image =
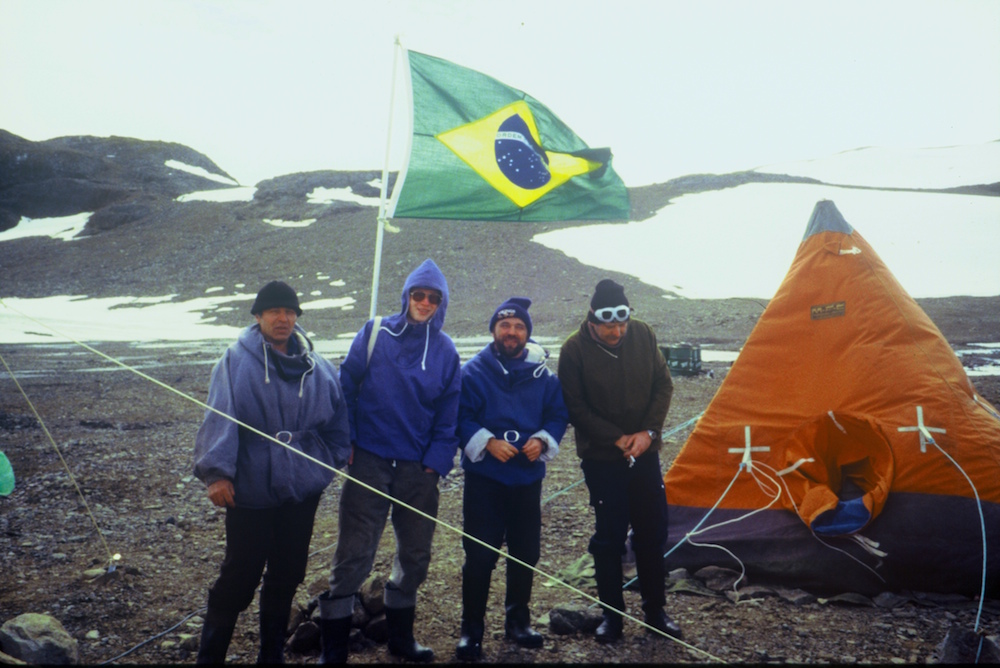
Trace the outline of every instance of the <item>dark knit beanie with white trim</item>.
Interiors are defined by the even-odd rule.
[[[492,333],[495,326],[498,321],[509,317],[516,317],[522,320],[526,327],[529,338],[532,332],[532,322],[528,310],[531,303],[531,299],[524,297],[511,297],[498,307],[491,319],[489,323],[489,329]]]

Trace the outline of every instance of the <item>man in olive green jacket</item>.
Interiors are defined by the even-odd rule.
[[[623,619],[616,611],[624,611],[621,562],[630,524],[645,621],[656,630],[681,638],[681,629],[663,610],[665,604],[663,548],[667,537],[667,506],[659,460],[660,436],[674,388],[665,359],[659,350],[653,330],[645,323],[631,318],[632,312],[622,286],[607,278],[597,284],[586,320],[562,345],[557,371],[575,434],[577,449],[595,513],[595,531],[588,548],[594,556],[598,595],[605,607],[604,620],[594,635],[599,643],[613,643],[623,636]]]

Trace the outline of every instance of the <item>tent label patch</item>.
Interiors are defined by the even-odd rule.
[[[837,317],[841,317],[845,316],[846,310],[846,302],[842,301],[833,303],[820,305],[813,305],[810,309],[811,320],[819,320]]]

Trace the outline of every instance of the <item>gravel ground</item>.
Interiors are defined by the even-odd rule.
[[[11,458],[19,484],[12,495],[0,500],[0,531],[7,541],[0,555],[0,622],[25,612],[47,613],[59,619],[80,644],[81,663],[192,663],[207,588],[216,576],[224,545],[223,515],[208,502],[202,484],[190,476],[190,450],[203,410],[192,402],[94,356],[70,347],[4,346],[0,351],[58,446],[57,453],[9,376],[0,376],[0,448]],[[668,595],[668,610],[685,629],[685,640],[698,651],[648,634],[636,624],[626,624],[626,639],[609,648],[584,635],[556,636],[545,627],[546,614],[555,607],[590,602],[562,587],[536,584],[531,611],[547,637],[542,650],[522,650],[503,638],[501,566],[492,591],[483,662],[526,663],[677,663],[681,662],[922,663],[935,661],[937,648],[951,628],[973,629],[978,607],[972,599],[910,596],[876,601],[848,597],[798,600],[764,589],[742,600],[683,587]],[[585,554],[593,520],[584,485],[571,486],[582,478],[570,433],[544,484],[543,550],[539,569],[557,575]],[[464,558],[459,535],[439,526],[429,578],[419,595],[417,637],[437,651],[439,661],[452,661],[460,620],[460,569]],[[99,346],[102,352],[146,367],[145,372],[197,400],[205,399],[210,366],[217,352],[208,348],[184,356],[120,344]],[[339,477],[324,496],[317,516],[308,579],[299,592],[301,605],[324,587],[337,534],[336,505],[341,483]],[[702,411],[724,378],[727,364],[708,364],[714,376],[679,377],[666,429],[682,423]],[[242,616],[230,650],[231,662],[254,662],[257,643],[254,608]],[[462,476],[459,470],[442,482],[441,521],[460,527]],[[356,663],[392,662],[383,645],[376,644],[350,657]],[[980,626],[989,635],[997,633],[1000,604],[987,600]],[[391,566],[392,534],[388,531],[373,572],[386,577]],[[120,566],[112,576],[94,579],[92,571],[106,565],[109,553],[121,553]],[[676,454],[688,431],[673,435],[662,456],[666,467]],[[1000,382],[986,377],[979,390],[995,404],[1000,396]],[[639,613],[637,592],[626,594],[631,613]],[[316,655],[289,655],[290,662],[314,663]]]

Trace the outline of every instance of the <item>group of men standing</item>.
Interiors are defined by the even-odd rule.
[[[455,657],[473,662],[481,657],[491,576],[504,541],[512,558],[506,568],[505,633],[521,647],[542,647],[543,636],[531,628],[529,608],[534,568],[540,558],[542,481],[568,424],[572,422],[596,525],[590,545],[604,618],[594,637],[607,644],[623,637],[622,559],[630,526],[646,623],[657,631],[680,637],[680,628],[664,613],[664,563],[667,507],[659,461],[660,433],[673,394],[670,375],[650,327],[634,318],[623,288],[607,278],[597,285],[585,320],[562,346],[556,376],[546,366],[547,352],[531,339],[530,299],[512,296],[497,308],[488,322],[493,341],[463,366],[452,340],[442,331],[450,295],[444,274],[428,259],[405,279],[399,313],[368,321],[357,334],[339,372],[317,353],[296,320],[302,313],[294,290],[280,281],[262,287],[250,311],[258,322],[246,328],[213,368],[206,415],[195,442],[195,474],[207,485],[210,501],[226,510],[226,548],[218,579],[211,585],[197,662],[223,662],[239,614],[250,605],[261,578],[259,662],[281,663],[291,604],[305,573],[316,508],[337,467],[348,466],[339,506],[339,534],[328,590],[319,596],[322,663],[346,663],[356,594],[371,572],[386,521],[391,517],[396,550],[384,597],[389,653],[413,662],[433,661],[434,651],[416,641],[413,633],[418,588],[427,577],[439,500],[438,481],[450,472],[458,449],[465,475],[461,634]]]

